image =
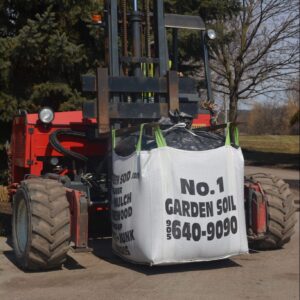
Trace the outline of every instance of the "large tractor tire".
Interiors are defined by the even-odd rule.
[[[281,179],[272,175],[261,173],[253,174],[247,177],[246,180],[260,184],[266,197],[267,205],[267,231],[263,238],[254,239],[252,247],[259,250],[269,250],[281,248],[285,244],[289,242],[294,231],[294,227],[296,223],[294,201],[294,197],[288,185]]]
[[[12,228],[13,246],[17,261],[21,268],[32,271],[45,270],[61,267],[65,260],[69,249],[70,229],[70,212],[65,190],[62,184],[54,180],[39,178],[34,178],[22,181],[14,197],[13,204],[13,213]]]

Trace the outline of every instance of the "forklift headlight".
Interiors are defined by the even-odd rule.
[[[41,109],[38,114],[39,119],[42,123],[47,124],[51,123],[53,121],[54,117],[54,113],[52,109],[47,107],[45,107]]]
[[[215,30],[211,29],[208,29],[207,31],[207,35],[210,40],[214,40],[217,36]]]

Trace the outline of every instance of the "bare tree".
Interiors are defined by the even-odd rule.
[[[291,110],[294,108],[291,102],[281,106],[278,102],[272,101],[262,103],[255,103],[252,109],[249,113],[247,125],[247,132],[251,134],[265,134],[278,135],[280,134],[285,135],[291,133],[291,129],[289,124],[289,120],[291,115]]]
[[[213,59],[211,65],[214,75],[214,80],[215,91],[226,95],[229,99],[229,119],[234,122],[237,117],[237,106],[239,100],[250,99],[262,94],[266,95],[272,92],[274,93],[286,90],[287,81],[294,77],[299,71],[299,4],[298,0],[243,0],[241,3],[241,12],[233,18],[217,22],[215,26],[219,36],[211,45]]]
[[[298,77],[289,83],[287,90],[287,93],[288,103],[291,108],[291,112],[289,116],[290,124],[291,128],[298,133],[299,133],[299,128],[300,110],[299,105],[300,107],[300,78]]]

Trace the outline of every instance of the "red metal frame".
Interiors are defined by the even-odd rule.
[[[211,116],[208,112],[207,114],[198,114],[197,118],[194,119],[192,125],[193,128],[203,127],[207,127],[211,126]]]
[[[265,197],[266,197],[260,185],[256,183],[248,183],[246,184],[245,185],[245,200],[250,201],[251,209],[251,218],[250,222],[251,222],[250,226],[252,230],[255,234],[260,235],[265,233],[267,229],[267,205]]]
[[[89,204],[85,194],[79,191],[70,189],[66,189],[66,194],[70,205],[71,223],[71,239],[75,244],[75,251],[89,251],[88,244],[88,212]]]
[[[12,133],[11,144],[12,170],[12,183],[18,183],[22,180],[26,174],[30,174],[40,176],[43,168],[43,162],[36,159],[39,157],[45,157],[62,156],[64,155],[53,149],[49,142],[49,138],[50,134],[58,129],[69,129],[86,132],[86,127],[90,124],[96,124],[96,119],[83,119],[82,111],[72,111],[70,112],[59,112],[55,113],[55,117],[51,125],[43,125],[38,119],[38,114],[30,114],[18,116],[14,119]],[[107,144],[103,143],[95,142],[72,137],[62,137],[61,143],[64,148],[89,156],[99,156],[104,155],[107,151]]]

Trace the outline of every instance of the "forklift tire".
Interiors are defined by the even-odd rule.
[[[255,183],[259,183],[267,199],[267,231],[263,238],[254,239],[252,247],[258,250],[268,250],[279,249],[285,244],[289,242],[294,232],[294,227],[296,223],[294,201],[294,196],[290,190],[289,185],[279,178],[269,174],[260,173],[256,174],[253,174],[246,177],[246,181],[250,181]]]
[[[69,204],[66,197],[65,189],[62,184],[54,180],[39,178],[33,178],[22,181],[13,199],[13,211],[12,230],[13,246],[17,261],[21,268],[30,271],[36,271],[47,270],[61,267],[66,259],[70,241],[70,217]]]

